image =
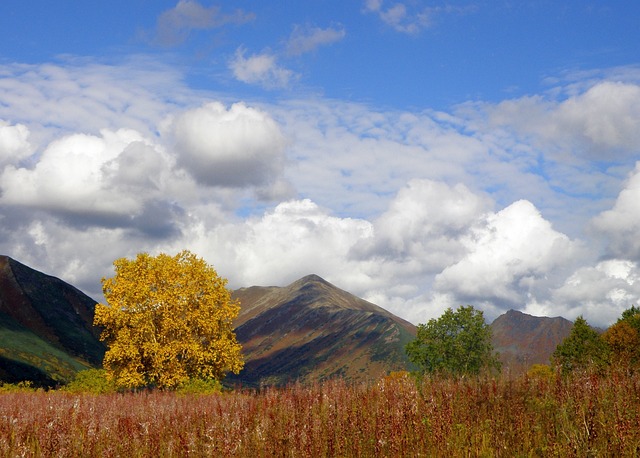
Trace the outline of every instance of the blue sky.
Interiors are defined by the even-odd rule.
[[[640,47],[640,3],[628,1],[390,1],[386,0],[278,2],[151,1],[59,2],[5,0],[0,5],[0,251],[22,262],[65,279],[100,300],[100,277],[110,275],[113,259],[142,252],[175,252],[187,247],[212,263],[233,287],[261,284],[283,285],[312,272],[417,324],[438,315],[447,307],[465,303],[476,305],[491,319],[512,307],[535,315],[585,316],[593,324],[607,325],[640,298],[640,185]]]
[[[379,11],[368,10],[364,2],[319,1],[299,2],[238,2],[223,4],[202,3],[204,9],[219,5],[218,15],[234,16],[241,9],[244,18],[229,18],[227,24],[177,27],[171,34],[158,24],[159,17],[176,5],[174,1],[48,2],[7,0],[0,5],[3,21],[1,35],[4,60],[36,63],[55,59],[62,55],[88,56],[117,60],[129,55],[152,54],[181,68],[190,84],[203,89],[255,94],[239,86],[228,76],[226,63],[241,45],[249,54],[272,53],[278,57],[280,65],[296,73],[299,79],[289,87],[267,94],[268,98],[314,93],[328,97],[376,104],[403,109],[445,108],[471,99],[493,101],[543,90],[546,78],[555,78],[566,72],[625,65],[637,59],[637,29],[640,5],[632,1],[502,2],[453,1],[449,2],[406,2],[406,16],[396,23],[383,19],[384,13],[402,3],[382,2]],[[334,30],[344,33],[340,38],[300,55],[287,54],[286,45],[295,31],[305,33],[313,29]]]

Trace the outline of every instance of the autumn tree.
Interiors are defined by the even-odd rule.
[[[616,323],[609,327],[602,336],[603,340],[607,343],[610,351],[610,358],[613,366],[626,370],[632,370],[640,366],[640,308],[634,306],[624,311]]]
[[[102,329],[101,339],[108,345],[103,364],[108,376],[121,388],[155,387],[173,389],[193,378],[221,380],[227,372],[239,373],[243,366],[241,348],[233,331],[232,322],[239,312],[239,304],[231,299],[230,291],[226,287],[227,280],[221,277],[203,260],[186,250],[174,256],[163,254],[154,257],[146,253],[138,254],[135,260],[121,258],[114,261],[115,277],[101,280],[106,304],[96,305],[94,324]]]
[[[591,327],[583,317],[579,316],[574,323],[569,335],[557,346],[552,356],[553,363],[561,367],[564,374],[579,370],[595,369],[599,371],[604,369],[607,365],[608,361],[608,349],[606,343],[597,331]]]
[[[500,363],[493,350],[491,327],[485,323],[482,311],[477,310],[472,306],[460,306],[455,312],[449,307],[439,319],[431,319],[428,323],[418,325],[416,339],[408,343],[406,347],[406,352],[411,362],[420,367],[423,372],[453,375],[478,374],[484,370],[500,369]]]

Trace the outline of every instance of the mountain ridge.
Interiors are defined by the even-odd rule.
[[[393,370],[404,370],[410,364],[404,352],[404,346],[415,334],[415,326],[383,309],[336,287],[320,277],[312,274],[304,277],[284,287],[256,287],[244,288],[234,291],[233,297],[240,300],[241,310],[235,324],[238,341],[242,343],[245,356],[245,373],[232,378],[245,384],[284,384],[293,379],[303,381],[315,378],[324,379],[339,376],[355,381],[376,377]]]

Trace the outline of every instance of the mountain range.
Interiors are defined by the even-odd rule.
[[[245,367],[239,375],[230,375],[226,381],[245,386],[281,385],[295,381],[306,383],[337,377],[353,381],[375,380],[390,372],[414,369],[404,353],[404,346],[416,336],[416,326],[379,307],[335,286],[316,275],[308,275],[285,287],[255,286],[234,290],[232,297],[240,301],[241,311],[234,324],[237,337],[243,348]],[[68,382],[77,371],[100,366],[106,348],[99,340],[99,330],[92,325],[96,301],[59,279],[30,268],[6,256],[0,256],[0,382],[32,381],[36,386],[54,386]],[[497,318],[492,324],[494,343],[506,370],[513,374],[522,372],[535,363],[548,363],[551,353],[570,331],[572,323],[564,318],[535,317],[512,310]]]

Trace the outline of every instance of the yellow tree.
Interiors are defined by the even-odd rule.
[[[619,319],[603,334],[603,338],[610,347],[612,363],[616,366],[628,370],[637,369],[640,365],[640,308],[633,306],[631,308],[624,311]]]
[[[108,345],[103,364],[109,378],[113,379],[118,387],[134,388],[150,386],[173,389],[193,378],[221,380],[227,372],[239,373],[243,366],[241,345],[237,342],[232,323],[239,313],[239,304],[231,299],[230,291],[226,288],[227,280],[218,276],[217,272],[202,259],[186,250],[174,256],[163,254],[154,257],[146,253],[138,254],[135,260],[121,258],[114,261],[115,277],[101,280],[107,305],[101,304],[96,305],[94,324],[102,328],[101,338]]]
[[[620,321],[606,330],[602,337],[608,345],[611,352],[611,359],[614,366],[626,369],[630,369],[638,363],[640,355],[640,339],[637,330],[627,322]]]

